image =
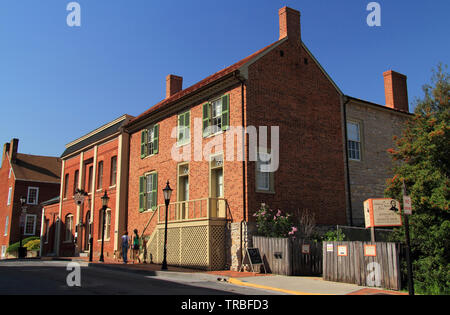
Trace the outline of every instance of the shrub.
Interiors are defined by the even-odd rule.
[[[12,253],[17,252],[20,244],[20,241],[9,246],[6,251],[8,253]],[[36,240],[40,240],[40,238],[35,236],[31,236],[33,237],[29,237],[22,240],[22,245],[25,247],[26,244],[31,241]]]
[[[255,219],[256,217],[257,225],[258,235],[267,237],[284,238],[295,235],[298,230],[294,225],[292,221],[292,216],[289,214],[285,214],[280,210],[272,210],[262,204],[260,211],[259,209],[254,215]]]
[[[32,240],[26,243],[24,246],[29,251],[35,251],[40,249],[40,240],[38,239],[34,240]]]

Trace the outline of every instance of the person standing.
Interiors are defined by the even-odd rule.
[[[137,228],[134,230],[133,243],[132,251],[133,255],[133,262],[134,264],[137,257],[138,263],[140,263],[139,251],[140,247],[140,241]]]
[[[123,261],[126,265],[127,262],[128,248],[130,245],[130,239],[128,235],[128,234],[127,230],[121,238],[122,244],[122,251]]]

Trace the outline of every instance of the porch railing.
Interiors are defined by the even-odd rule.
[[[169,204],[168,211],[168,222],[174,223],[177,222],[184,222],[217,219],[225,219],[229,218],[229,207],[226,198],[204,198],[193,200],[176,202]],[[157,214],[158,224],[165,222],[166,205],[159,205],[157,209]]]

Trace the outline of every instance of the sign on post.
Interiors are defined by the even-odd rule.
[[[410,196],[403,196],[403,213],[406,215],[412,215],[412,201]]]
[[[364,202],[364,208],[365,222],[366,228],[383,227],[402,226],[402,222],[401,211],[400,203],[396,200],[392,199],[370,199]]]

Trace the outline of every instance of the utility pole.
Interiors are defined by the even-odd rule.
[[[410,238],[409,223],[408,215],[406,214],[405,213],[405,209],[403,209],[404,215],[405,227],[406,249],[406,257],[407,265],[408,281],[409,295],[415,295],[414,289],[413,274],[411,256]],[[407,197],[407,193],[406,186],[404,180],[403,181],[403,198]]]

